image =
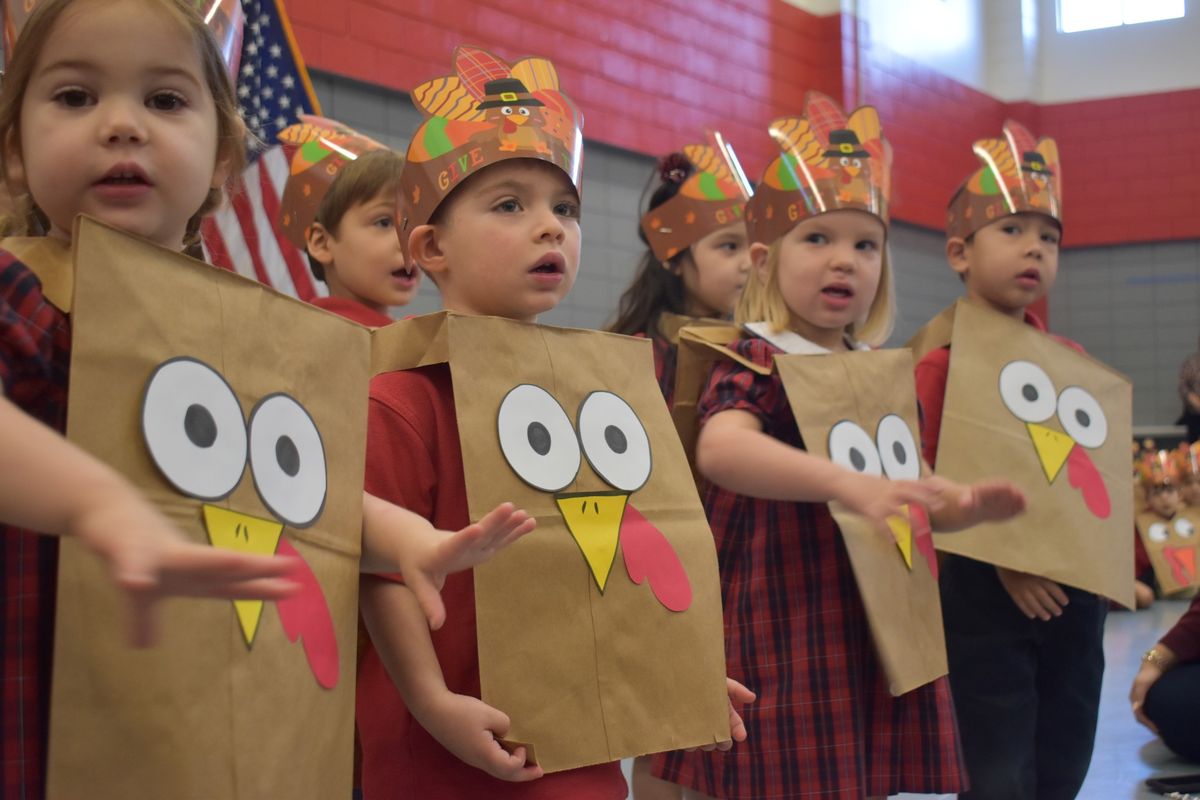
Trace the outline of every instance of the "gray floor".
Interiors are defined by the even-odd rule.
[[[1128,691],[1139,664],[1141,655],[1175,622],[1187,607],[1184,601],[1160,601],[1150,609],[1138,612],[1114,612],[1109,615],[1105,636],[1106,671],[1104,679],[1097,739],[1091,767],[1086,781],[1079,795],[1080,800],[1147,800],[1160,797],[1144,788],[1144,779],[1155,776],[1200,772],[1200,765],[1183,762],[1172,755],[1153,734],[1135,721],[1129,708]],[[915,795],[897,795],[895,800],[944,800],[953,796]]]

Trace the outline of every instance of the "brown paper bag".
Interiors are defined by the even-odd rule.
[[[1012,569],[1035,574],[1108,597],[1126,606],[1133,606],[1133,551],[1129,539],[1129,523],[1133,516],[1129,486],[1129,450],[1131,439],[1131,384],[1124,376],[1027,325],[1000,314],[962,301],[956,306],[950,364],[937,460],[937,473],[964,483],[1004,476],[1025,490],[1029,501],[1027,513],[1008,522],[982,525],[961,532],[935,535],[936,548]]]
[[[1148,555],[1161,592],[1165,596],[1181,594],[1200,586],[1200,549],[1197,545],[1197,531],[1200,527],[1200,510],[1185,506],[1171,519],[1167,521],[1151,510],[1144,510],[1136,515],[1136,528]]]
[[[513,501],[538,518],[537,530],[474,571],[482,699],[511,716],[510,742],[529,745],[534,758],[548,772],[729,739],[719,581],[713,539],[654,377],[650,343],[643,339],[441,312],[375,330],[375,370],[383,372],[449,361],[471,514],[475,519],[502,501]],[[639,586],[631,576],[629,559],[653,571]],[[682,591],[681,574],[690,586],[690,598]]]
[[[950,344],[954,323],[954,312],[958,302],[944,309],[927,322],[904,346],[911,350],[914,363],[918,363],[927,354],[931,351]]]
[[[743,357],[728,347],[742,337],[741,329],[736,326],[696,325],[680,329],[674,402],[671,412],[673,422],[689,463],[694,465],[695,447],[699,429],[696,407],[710,375],[714,362],[723,359],[730,359],[760,374],[770,374],[770,370]]]
[[[918,479],[921,469],[912,356],[907,349],[853,352],[827,355],[776,355],[775,362],[808,452],[854,470],[896,479]],[[877,650],[893,696],[903,694],[948,673],[937,578],[937,564],[925,510],[912,508],[907,518],[891,518],[893,540],[885,538],[860,516],[834,501],[829,507],[844,538]]]
[[[259,551],[297,552],[316,581],[306,587],[301,605],[235,603],[227,600],[170,600],[161,611],[159,643],[151,649],[128,647],[128,610],[96,558],[68,539],[61,547],[47,792],[54,798],[343,798],[351,789],[356,618],[370,341],[368,330],[235,276],[83,218],[74,232],[76,278],[68,431],[71,440],[116,468],[194,540]],[[245,436],[248,461],[239,461],[240,436]]]

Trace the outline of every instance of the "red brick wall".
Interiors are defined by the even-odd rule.
[[[896,154],[894,216],[908,222],[941,229],[946,199],[976,163],[968,145],[977,138],[996,135],[1008,115],[1059,141],[1064,161],[1067,246],[1200,238],[1200,90],[1054,105],[1006,104],[892,52],[868,46],[852,16],[816,17],[779,0],[643,0],[637,3],[577,0],[345,0],[331,16],[327,0],[285,0],[302,52],[312,67],[404,91],[449,69],[451,51],[459,43],[479,44],[511,59],[530,54],[547,56],[558,65],[564,89],[585,112],[585,135],[590,139],[654,155],[694,140],[704,127],[719,128],[734,143],[752,180],[757,178],[773,150],[764,128],[773,117],[799,112],[805,91],[815,88],[853,104],[857,99],[877,105]]]

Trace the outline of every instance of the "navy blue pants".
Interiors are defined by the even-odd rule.
[[[1167,747],[1185,759],[1200,762],[1200,662],[1192,662],[1174,668],[1165,673],[1151,687],[1146,696],[1144,710],[1146,714],[1154,723]]]
[[[1062,615],[1047,622],[1025,618],[1004,589],[993,566],[958,556],[947,556],[942,564],[940,582],[952,689],[971,789],[959,797],[972,800],[1070,800],[1076,797],[1091,763],[1104,662],[1102,641],[1107,602],[1092,594],[1063,586],[1070,600]]]

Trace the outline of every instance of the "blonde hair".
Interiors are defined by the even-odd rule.
[[[775,333],[789,328],[792,315],[779,288],[778,279],[781,238],[770,245],[766,258],[766,279],[759,278],[759,270],[755,270],[745,286],[735,313],[735,322],[740,325],[750,322],[766,321]],[[875,296],[865,318],[848,325],[847,333],[855,340],[873,347],[881,346],[891,335],[895,323],[896,309],[893,274],[890,264],[890,249],[885,245],[881,254],[881,273]]]
[[[228,163],[231,180],[238,178],[245,164],[245,127],[240,118],[234,90],[219,49],[203,19],[189,0],[142,0],[168,13],[195,42],[201,62],[204,80],[212,95],[217,119],[217,160]],[[20,139],[21,108],[38,57],[59,17],[77,0],[41,0],[27,21],[14,48],[0,90],[0,166],[8,183],[8,161],[14,147],[19,153]],[[14,200],[14,215],[0,222],[0,235],[42,235],[49,229],[48,221],[24,186],[8,186]],[[199,210],[188,220],[184,244],[198,243],[200,221],[219,206],[224,196],[224,188],[210,190]]]

